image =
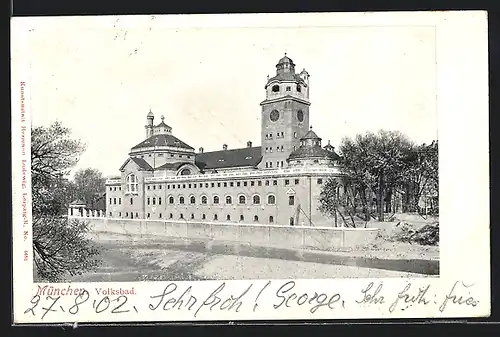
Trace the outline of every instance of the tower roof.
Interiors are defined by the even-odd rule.
[[[147,115],[147,118],[154,118],[154,114],[152,113],[151,109],[150,109]]]
[[[294,61],[286,55],[286,54],[285,52],[285,56],[279,60],[278,65],[286,63],[291,63],[289,64],[296,65],[292,62]]]
[[[309,131],[301,138],[301,140],[312,139],[321,140],[321,138],[312,130],[312,126],[311,126]]]

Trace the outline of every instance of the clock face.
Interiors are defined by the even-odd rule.
[[[302,110],[299,110],[297,113],[297,118],[299,122],[303,122],[304,118],[304,115]]]
[[[272,122],[276,122],[279,119],[280,115],[278,111],[277,110],[273,110],[270,114],[270,119]]]

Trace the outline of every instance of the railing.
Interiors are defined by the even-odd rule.
[[[181,181],[194,180],[220,179],[257,177],[284,176],[300,174],[342,174],[338,167],[320,168],[306,167],[304,168],[293,168],[270,170],[262,170],[248,171],[232,172],[209,174],[190,175],[184,176],[166,176],[145,178],[145,182]]]

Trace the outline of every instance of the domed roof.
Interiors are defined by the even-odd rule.
[[[285,56],[279,60],[278,65],[288,63],[294,65],[293,60],[286,55],[286,54],[285,52]]]
[[[150,109],[147,115],[148,119],[150,117],[154,117],[154,115]]]
[[[312,126],[311,125],[310,129],[300,140],[312,139],[321,140],[321,138],[312,130]]]
[[[319,146],[309,146],[305,145],[307,146],[301,146],[290,154],[288,159],[291,160],[291,159],[312,158],[329,158],[330,156],[329,152]]]

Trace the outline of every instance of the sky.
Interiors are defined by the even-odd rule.
[[[326,145],[328,140],[337,148],[342,138],[380,129],[401,131],[418,143],[428,143],[437,138],[435,32],[432,27],[411,25],[350,25],[346,23],[314,24],[314,20],[305,22],[274,19],[271,24],[249,24],[233,16],[230,25],[220,18],[205,25],[194,17],[181,20],[170,16],[45,18],[32,23],[29,39],[31,98],[30,105],[32,126],[47,126],[57,120],[72,130],[72,136],[86,142],[87,148],[74,170],[88,167],[97,168],[106,176],[117,175],[131,147],[145,139],[146,116],[150,108],[155,115],[155,124],[159,123],[161,114],[172,128],[173,134],[196,149],[203,146],[206,151],[221,150],[224,143],[230,148],[244,147],[249,140],[256,146],[260,145],[260,102],[264,100],[266,78],[275,74],[277,61],[286,54],[295,62],[297,73],[304,68],[310,73],[310,124]]]

